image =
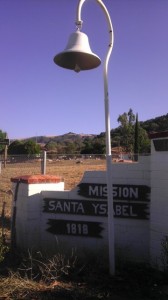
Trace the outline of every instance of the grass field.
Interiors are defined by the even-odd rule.
[[[98,170],[105,170],[106,166],[105,160],[101,159],[102,160],[92,159],[85,159],[81,161],[73,160],[63,160],[53,161],[47,160],[46,174],[61,176],[64,180],[66,190],[70,190],[76,186],[80,181],[85,171]],[[13,163],[8,163],[4,169],[2,165],[0,177],[0,208],[2,211],[2,205],[5,200],[6,203],[6,212],[8,216],[10,213],[10,208],[12,196],[11,191],[12,189],[11,178],[19,176],[28,175],[41,174],[41,161],[35,160],[28,160],[23,162]]]

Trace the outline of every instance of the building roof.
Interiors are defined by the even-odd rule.
[[[168,137],[168,129],[167,131],[157,132],[152,132],[148,134],[149,138],[152,139],[159,138],[163,138]]]

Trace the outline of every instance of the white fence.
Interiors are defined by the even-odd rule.
[[[16,220],[16,244],[23,249],[32,248],[52,253],[56,252],[56,240],[59,244],[59,248],[69,253],[74,247],[80,256],[86,254],[101,255],[102,259],[107,257],[108,248],[107,219],[107,192],[105,171],[91,171],[86,172],[80,183],[71,191],[65,191],[63,183],[54,183],[51,177],[43,177],[41,183],[41,177],[36,177],[36,185],[34,176],[25,178],[20,176],[19,180],[13,179],[15,191],[18,184],[16,205],[17,209]],[[112,169],[113,175],[113,186],[115,229],[115,241],[116,253],[119,259],[133,259],[137,261],[149,261],[149,228],[150,206],[150,186],[149,157],[145,157],[140,163],[114,164]]]
[[[29,248],[44,251],[52,254],[61,249],[66,252],[72,251],[72,248],[77,250],[78,254],[87,257],[90,255],[100,255],[104,262],[106,261],[108,249],[107,204],[107,194],[105,170],[86,171],[83,178],[79,181],[73,189],[65,189],[64,182],[61,177],[49,175],[38,176],[34,175],[22,176],[13,179],[13,190],[14,192],[13,205],[15,213],[13,215],[13,240],[15,245],[25,250]],[[168,205],[167,201],[168,197],[168,136],[155,138],[151,142],[151,156],[147,156],[141,157],[137,163],[112,163],[112,170],[113,194],[114,201],[115,249],[116,257],[120,260],[127,260],[149,262],[158,268],[163,267],[162,246],[162,242],[168,235]]]

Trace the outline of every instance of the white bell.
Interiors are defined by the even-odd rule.
[[[79,31],[76,32],[71,34],[67,45],[64,51],[57,54],[54,58],[54,62],[61,67],[73,70],[77,72],[81,71],[82,70],[87,70],[95,68],[99,66],[101,62],[100,58],[95,54],[92,52],[90,47],[89,42],[87,35]]]

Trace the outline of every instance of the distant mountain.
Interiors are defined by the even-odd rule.
[[[36,141],[38,143],[42,144],[46,144],[50,142],[64,143],[65,142],[79,142],[87,138],[92,139],[97,136],[93,134],[78,134],[71,132],[65,134],[56,136],[36,136],[25,139],[24,140],[24,141],[31,140]]]
[[[103,132],[98,135],[92,134],[86,134],[80,133],[82,134],[78,134],[71,132],[62,135],[54,136],[36,136],[25,139],[22,139],[22,141],[34,140],[36,142],[42,144],[46,144],[50,142],[63,143],[71,142],[75,142],[79,143],[84,141],[86,139],[91,140],[97,137],[104,137],[105,133]],[[141,121],[139,122],[141,127],[147,131],[147,133],[164,131],[168,130],[168,112],[167,114],[156,118],[145,121]],[[113,135],[118,134],[116,135],[121,135],[119,128],[121,127],[116,127],[118,128],[112,129]]]

